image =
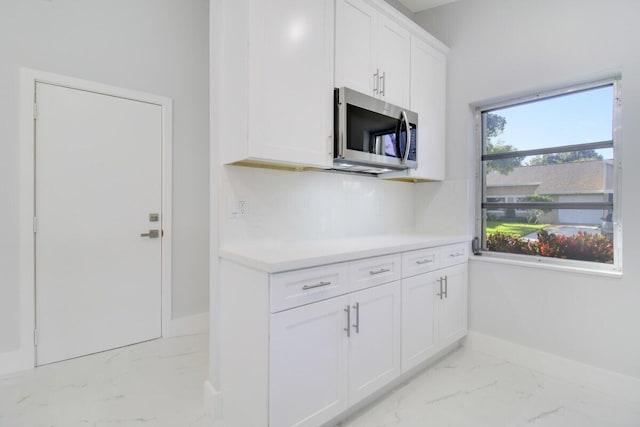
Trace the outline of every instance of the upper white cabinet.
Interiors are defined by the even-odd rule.
[[[410,31],[401,24],[374,7],[371,2],[364,0],[336,0],[335,47],[335,87],[346,86],[363,93],[378,97],[390,103],[405,107],[410,106]]]
[[[446,79],[446,55],[442,47],[437,48],[415,35],[411,35],[411,96],[410,109],[418,114],[418,148],[417,152],[418,168],[387,174],[384,178],[418,181],[430,180],[434,181],[445,180],[445,135]]]
[[[212,102],[215,117],[214,128],[218,133],[221,160],[223,164],[268,165],[328,168],[332,162],[333,136],[334,0],[220,0],[212,4],[219,9],[219,21],[211,24],[214,44],[213,65],[214,98]]]
[[[444,180],[446,163],[445,154],[445,128],[446,84],[446,55],[414,35],[411,42],[411,109],[418,113],[418,147],[418,168],[412,171],[412,176],[417,179]]]

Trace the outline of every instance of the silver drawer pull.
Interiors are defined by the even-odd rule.
[[[464,255],[464,253],[457,252],[455,253],[450,254],[450,257],[456,257]]]
[[[431,263],[434,261],[431,259],[423,259],[425,260],[420,260],[416,261],[416,264],[420,264],[418,265]]]
[[[382,268],[382,269],[374,271],[369,271],[370,275],[375,275],[391,271],[390,269]]]
[[[319,282],[319,283],[311,285],[304,285],[302,289],[305,290],[307,290],[315,288],[327,286],[332,284],[333,283],[329,281],[327,282],[323,281]]]

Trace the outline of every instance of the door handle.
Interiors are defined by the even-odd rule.
[[[154,230],[149,230],[149,232],[140,234],[140,237],[159,238],[160,236],[160,231],[156,229],[152,229]]]

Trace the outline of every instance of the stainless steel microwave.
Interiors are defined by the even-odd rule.
[[[355,172],[377,174],[417,167],[417,131],[418,115],[419,114],[347,88],[335,88],[334,123],[334,169]]]

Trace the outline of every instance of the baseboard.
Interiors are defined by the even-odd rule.
[[[193,334],[205,332],[209,329],[209,312],[193,315],[179,318],[171,320],[163,332],[163,337],[170,337]]]
[[[471,349],[495,356],[524,367],[589,388],[595,389],[634,403],[640,403],[640,379],[610,371],[559,356],[490,336],[470,331],[463,345]]]
[[[0,375],[4,375],[18,372],[26,370],[33,369],[35,365],[34,354],[32,349],[24,349],[20,349],[8,352],[0,353]]]
[[[214,421],[221,420],[222,411],[222,396],[220,392],[216,390],[209,380],[204,381],[204,406],[207,417]]]

